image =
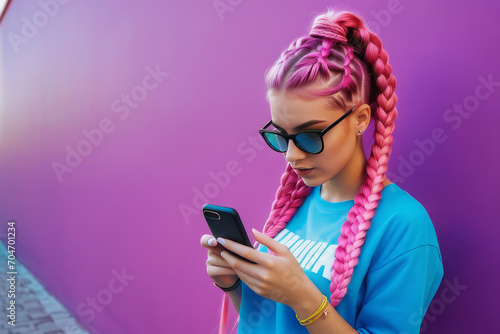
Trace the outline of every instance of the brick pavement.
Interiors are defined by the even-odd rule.
[[[0,314],[0,334],[63,334],[67,333],[74,334],[89,334],[54,296],[51,295],[18,259],[15,259],[17,272],[16,283],[15,303],[16,307],[15,314],[16,319],[15,323],[15,327],[8,324],[9,318],[7,317],[10,298],[8,297],[9,285],[7,272],[9,271],[7,267],[8,263],[8,254],[6,246],[0,241],[0,309],[2,310]]]

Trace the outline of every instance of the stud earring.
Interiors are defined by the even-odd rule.
[[[362,134],[364,132],[361,130],[358,131],[358,136]]]

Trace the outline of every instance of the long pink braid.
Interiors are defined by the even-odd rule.
[[[375,125],[374,141],[360,192],[354,197],[354,204],[347,214],[347,219],[342,226],[332,267],[331,292],[331,306],[336,307],[345,295],[364,242],[366,234],[380,198],[393,140],[394,122],[397,116],[396,104],[397,98],[395,92],[396,80],[388,63],[389,57],[383,49],[381,39],[366,28],[361,18],[352,13],[345,11],[334,14],[331,9],[315,18],[310,34],[296,39],[267,72],[266,83],[269,91],[292,91],[303,94],[299,89],[329,78],[331,74],[340,72],[342,79],[340,84],[315,91],[308,91],[307,94],[330,97],[332,106],[337,105],[346,106],[345,100],[358,93],[362,100],[370,104]],[[277,191],[270,215],[264,226],[263,232],[272,237],[282,230],[294,215],[312,189],[287,165],[285,172],[281,178],[281,184]],[[222,304],[220,333],[224,333],[227,319],[227,292]],[[336,65],[327,59],[338,57],[343,53],[343,66]],[[370,69],[368,74],[366,68]]]

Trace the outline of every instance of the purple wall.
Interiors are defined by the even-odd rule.
[[[93,333],[214,333],[217,326],[221,293],[206,274],[206,250],[199,245],[200,235],[210,232],[199,210],[204,202],[236,207],[248,229],[264,227],[285,163],[283,157],[264,146],[256,131],[271,118],[264,96],[264,71],[293,38],[306,34],[314,17],[335,2],[217,0],[213,1],[124,1],[14,0],[1,24],[0,199],[0,232],[5,242],[8,220],[17,221],[17,256],[68,309]],[[359,12],[382,39],[397,79],[398,112],[389,177],[424,205],[433,220],[440,243],[445,269],[443,281],[425,319],[423,333],[468,333],[489,332],[495,322],[494,314],[499,296],[499,226],[493,212],[498,200],[499,136],[500,69],[498,40],[500,5],[483,0],[470,3],[393,0],[373,2],[365,0],[354,3],[336,2],[340,8]],[[214,180],[229,168],[228,179]],[[217,12],[215,4],[225,4],[226,12]]]

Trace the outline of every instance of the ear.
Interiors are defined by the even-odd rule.
[[[364,132],[367,128],[369,125],[371,117],[371,109],[369,105],[368,104],[365,104],[361,105],[355,109],[354,114],[352,118],[354,123],[355,129],[356,132],[360,130]]]

